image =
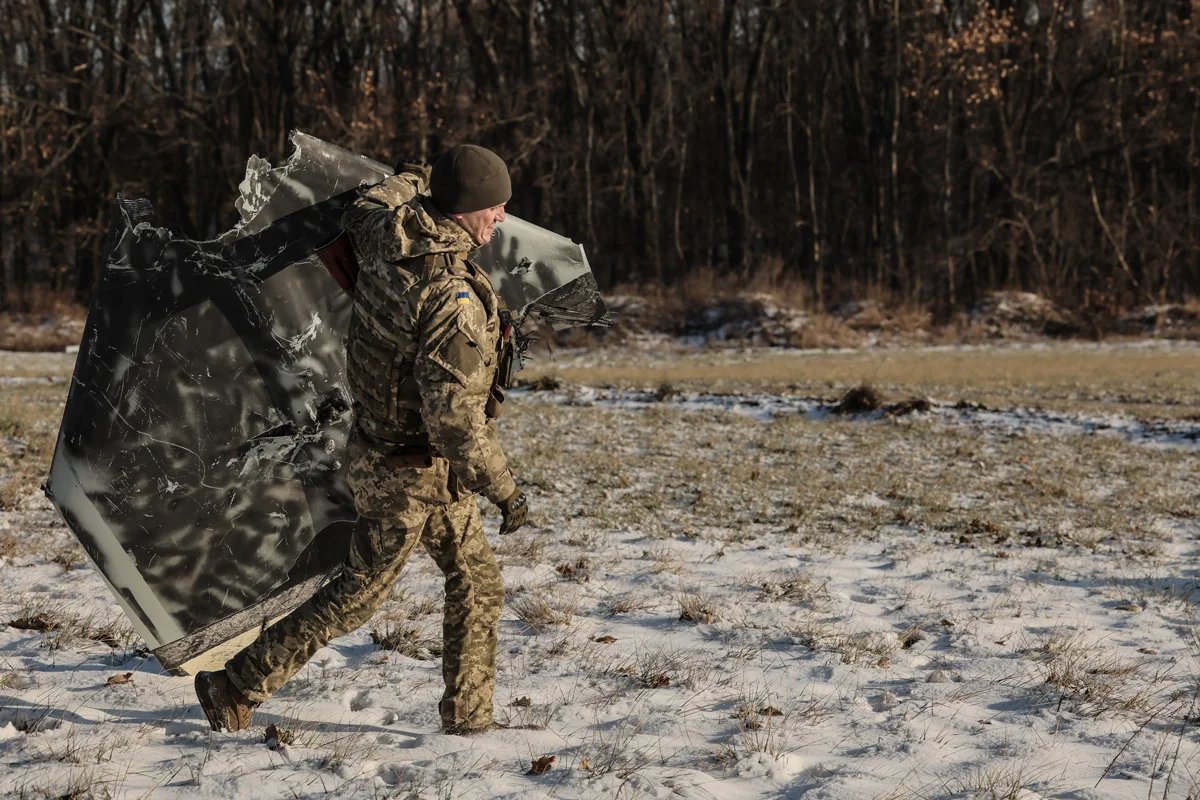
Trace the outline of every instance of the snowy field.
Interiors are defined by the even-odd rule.
[[[438,733],[440,573],[419,551],[375,620],[326,648],[258,714],[250,732],[210,733],[186,678],[168,676],[145,654],[98,576],[37,488],[70,373],[70,356],[0,356],[0,713],[0,797],[352,798],[1180,798],[1200,796],[1200,647],[1195,604],[1200,587],[1200,346],[1166,344],[1031,348],[1037,367],[1022,373],[1013,351],[948,352],[981,369],[977,381],[964,366],[928,372],[947,352],[747,353],[568,353],[539,371],[540,385],[516,392],[502,420],[505,441],[531,501],[533,525],[510,537],[491,537],[504,570],[508,601],[502,620],[496,716],[514,727],[464,739]],[[842,415],[831,410],[855,376],[869,378],[884,393],[885,408]],[[1003,387],[986,366],[1011,366]]]

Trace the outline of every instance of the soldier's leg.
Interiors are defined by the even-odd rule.
[[[484,534],[480,512],[473,496],[438,509],[432,514],[423,536],[426,548],[445,574],[445,605],[443,627],[443,673],[445,689],[439,708],[444,729],[453,733],[482,729],[492,724],[497,628],[504,597],[501,575],[491,548]]]
[[[346,563],[339,574],[301,606],[269,627],[249,646],[227,662],[226,670],[232,684],[252,702],[264,702],[301,668],[316,651],[332,640],[365,624],[387,597],[428,520],[428,509],[408,508],[396,517],[383,520],[360,517]]]

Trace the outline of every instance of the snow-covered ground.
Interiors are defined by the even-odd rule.
[[[440,575],[419,552],[375,621],[324,650],[258,714],[253,731],[210,733],[186,678],[168,676],[137,647],[106,589],[33,485],[27,510],[0,513],[0,623],[43,619],[51,627],[0,625],[0,797],[348,797],[1033,798],[1188,797],[1200,792],[1197,591],[1200,587],[1200,424],[937,402],[915,414],[837,416],[821,400],[780,394],[716,395],[567,387],[548,392],[519,391],[503,421],[504,435],[535,512],[531,529],[494,541],[510,595],[501,628],[497,716],[515,727],[468,738],[446,737],[437,730]],[[406,632],[419,645],[401,652],[378,649],[371,632]],[[543,774],[527,774],[536,760],[554,757]],[[272,723],[287,743],[263,738]]]

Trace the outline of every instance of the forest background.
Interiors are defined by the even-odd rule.
[[[235,223],[232,201],[250,153],[282,162],[295,128],[384,161],[429,160],[454,142],[480,142],[504,155],[514,174],[513,212],[585,243],[603,287],[632,284],[678,287],[698,268],[737,283],[790,283],[816,308],[866,296],[947,316],[995,289],[1031,290],[1085,313],[1194,299],[1200,292],[1200,3],[1189,0],[383,0],[255,3],[241,0],[0,0],[0,310],[30,311],[49,297],[88,301],[117,193],[150,198],[166,226],[185,236],[210,239]]]

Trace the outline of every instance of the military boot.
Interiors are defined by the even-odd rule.
[[[214,731],[240,731],[249,727],[252,715],[258,704],[247,699],[235,687],[224,670],[210,672],[204,671],[197,673],[195,680],[195,688],[200,704],[209,723]]]

